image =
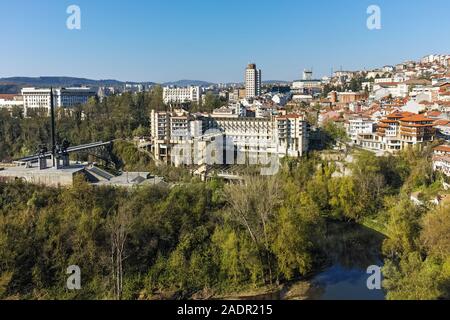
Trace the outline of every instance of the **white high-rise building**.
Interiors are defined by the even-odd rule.
[[[256,68],[256,64],[249,64],[247,67],[245,75],[245,80],[246,98],[253,98],[261,95],[261,70]]]

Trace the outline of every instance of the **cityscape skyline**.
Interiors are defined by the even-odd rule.
[[[350,2],[346,5],[334,3],[307,3],[303,1],[279,1],[276,5],[266,1],[247,1],[243,3],[232,1],[207,3],[192,0],[188,4],[178,1],[167,4],[161,1],[139,2],[140,9],[136,13],[135,6],[125,6],[123,2],[107,3],[103,1],[90,2],[83,0],[75,1],[81,10],[81,30],[66,29],[67,7],[75,3],[63,0],[57,4],[46,1],[34,2],[22,0],[8,5],[8,13],[0,21],[1,30],[14,30],[14,33],[5,32],[4,39],[10,49],[0,52],[0,77],[27,76],[64,76],[142,82],[150,81],[160,83],[184,79],[201,80],[217,83],[244,82],[243,66],[255,62],[264,72],[264,80],[292,81],[301,78],[302,70],[312,68],[317,78],[330,74],[332,69],[359,70],[397,63],[409,59],[417,59],[429,53],[442,54],[450,51],[450,45],[442,40],[449,37],[450,22],[444,18],[450,7],[448,1],[434,0],[432,4],[416,1],[376,1],[381,10],[382,29],[370,30],[366,27],[367,9],[373,3],[369,1]],[[423,17],[422,12],[434,10],[434,14]],[[239,23],[230,24],[230,17]],[[47,36],[29,36],[32,29],[32,35],[44,34]],[[381,46],[391,49],[380,50]]]

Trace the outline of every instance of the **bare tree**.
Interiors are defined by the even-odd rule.
[[[272,270],[272,260],[270,254],[270,243],[268,225],[274,216],[277,207],[279,202],[279,184],[276,177],[252,177],[247,179],[243,185],[229,185],[225,187],[225,194],[230,210],[230,214],[231,218],[247,230],[258,252],[261,264],[264,266],[263,261],[267,264],[269,275],[269,280],[271,283],[273,279]],[[267,281],[265,272],[263,269],[263,279]]]
[[[119,206],[115,214],[111,215],[108,223],[111,239],[111,261],[112,273],[114,288],[114,295],[117,300],[122,299],[123,289],[123,273],[124,275],[123,263],[126,259],[125,254],[125,248],[127,239],[131,228],[133,216],[131,210],[125,206]]]

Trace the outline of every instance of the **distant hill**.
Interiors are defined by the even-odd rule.
[[[193,86],[198,86],[207,87],[215,84],[210,82],[198,80],[178,80],[180,81],[168,82],[161,84],[164,86],[176,86],[180,87]]]
[[[0,83],[0,94],[16,94],[20,92],[21,88],[20,86],[14,84],[4,83]]]
[[[42,87],[47,87],[51,86],[56,87],[87,86],[95,87],[106,86],[122,86],[126,83],[133,84],[140,84],[141,82],[127,82],[109,79],[103,80],[95,80],[83,78],[70,77],[48,76],[43,76],[41,77],[18,77],[0,78],[0,91],[3,90],[3,91],[7,90],[12,91],[15,87],[19,92],[21,87],[29,86]],[[144,84],[150,85],[155,83],[152,82],[142,82]]]
[[[98,80],[83,78],[56,76],[42,76],[40,77],[16,77],[0,78],[0,93],[19,93],[22,87],[68,87],[87,86],[94,87],[109,86],[116,87],[123,86],[126,84],[136,84],[153,85],[157,83],[153,82],[132,82],[134,81],[127,82],[112,79]],[[214,84],[210,82],[197,80],[181,80],[177,81],[162,83],[163,86],[177,86],[181,87],[188,86],[200,86],[207,87]]]

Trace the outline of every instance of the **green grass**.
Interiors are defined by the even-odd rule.
[[[384,224],[380,222],[376,219],[370,218],[372,217],[366,217],[368,218],[364,218],[360,223],[362,225],[366,227],[382,234],[387,237],[389,237],[389,235]]]

